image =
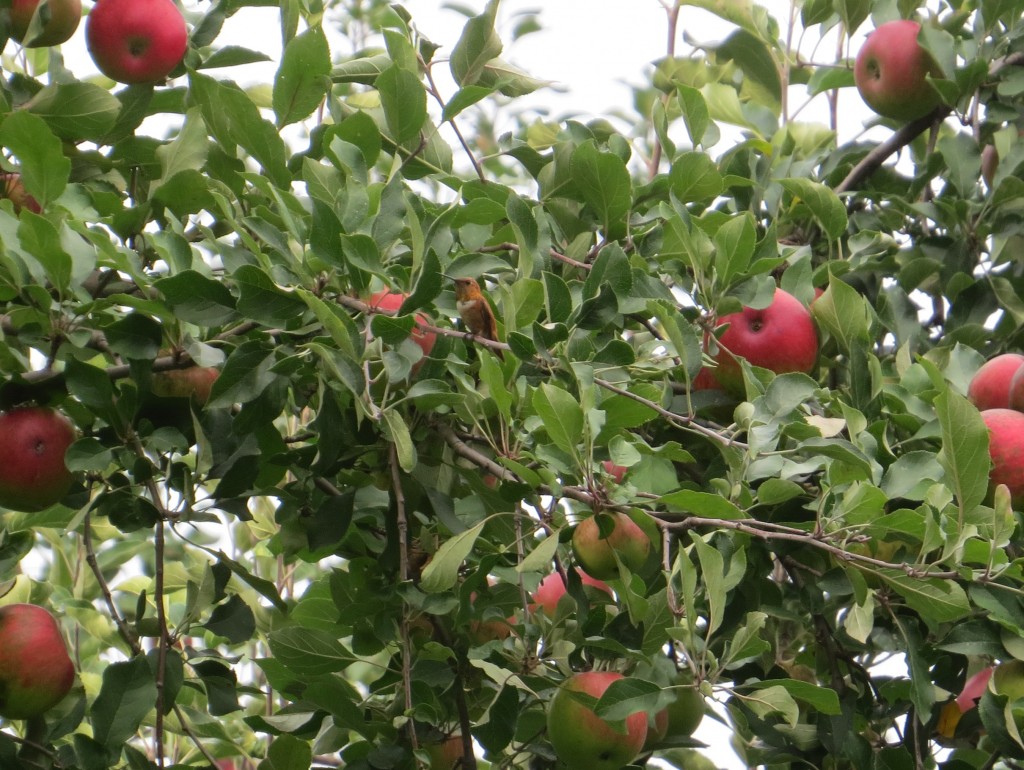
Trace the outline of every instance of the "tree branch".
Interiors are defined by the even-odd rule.
[[[931,126],[946,118],[952,111],[953,107],[941,106],[930,114],[904,125],[887,140],[868,153],[835,188],[835,192],[840,194],[857,188],[884,163],[886,159],[906,145]],[[1005,67],[1024,63],[1024,52],[1018,52],[993,62],[989,68],[989,76],[995,76]]]

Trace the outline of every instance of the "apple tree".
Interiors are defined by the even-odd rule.
[[[0,117],[5,199],[0,202],[0,408],[64,415],[75,427],[63,461],[73,480],[56,494],[34,476],[45,442],[13,443],[1,468],[3,604],[40,605],[58,618],[76,673],[69,694],[39,716],[0,707],[0,766],[58,768],[395,768],[716,766],[705,730],[717,721],[747,767],[1012,769],[1024,761],[1024,579],[1016,536],[1023,504],[1024,430],[996,431],[967,392],[985,361],[1021,350],[1024,315],[1024,144],[1019,142],[1024,34],[1021,0],[934,3],[809,0],[788,6],[661,0],[669,45],[613,119],[547,119],[516,100],[546,86],[543,62],[517,62],[514,39],[543,25],[543,13],[509,16],[496,0],[459,4],[466,23],[456,40],[429,40],[408,5],[368,0],[147,4],[151,26],[182,12],[189,34],[183,59],[135,41],[137,76],[115,49],[94,50],[111,81],[38,41],[69,3],[42,2],[5,48]],[[928,113],[909,121],[875,116],[860,105],[853,65],[866,32],[902,17],[920,22],[912,44],[878,46],[876,74],[924,57],[923,79],[878,103],[927,103]],[[225,42],[224,31],[251,12],[278,25],[283,48],[270,86],[245,78],[266,52]],[[0,702],[53,644],[16,656],[0,630]],[[121,3],[91,49],[125,38],[131,4]],[[473,302],[488,302],[499,323],[495,339],[471,333]],[[477,278],[486,295],[455,296],[453,278]],[[727,30],[719,40],[700,37],[709,13]],[[0,15],[7,33],[25,3],[12,0]]]

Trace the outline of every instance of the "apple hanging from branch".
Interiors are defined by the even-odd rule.
[[[879,115],[901,121],[911,121],[929,114],[943,103],[940,94],[928,80],[928,76],[941,77],[941,71],[929,52],[918,43],[921,26],[915,21],[902,19],[883,23],[868,35],[855,60],[854,71],[855,84],[865,103]]]
[[[777,374],[792,372],[811,373],[817,361],[819,345],[816,326],[808,308],[795,297],[782,289],[777,289],[771,303],[763,309],[745,307],[742,311],[726,315],[719,319],[719,325],[728,325],[717,341],[719,348],[714,357],[717,364],[715,368],[707,370],[722,388],[734,396],[741,397],[744,393],[743,373],[738,358],[744,358],[751,365],[771,370]]]
[[[44,3],[39,0],[11,0],[9,36],[27,48],[47,47],[62,44],[71,38],[79,25],[82,14],[81,0],[48,0]],[[33,18],[38,13],[40,17],[40,25],[32,37],[28,37]]]
[[[44,608],[30,604],[13,604],[0,607],[0,716],[9,719],[33,719],[41,716],[64,698],[71,689],[75,676],[75,670],[59,627],[53,616]]]
[[[43,510],[62,500],[71,488],[73,477],[65,463],[65,453],[75,438],[75,431],[71,422],[59,412],[47,407],[20,407],[0,414],[0,434],[5,438],[0,444],[0,506],[23,512],[34,512]]]
[[[613,682],[623,678],[622,674],[609,671],[590,671],[574,674],[560,686],[550,702],[547,715],[547,734],[556,755],[562,764],[575,770],[618,770],[629,764],[641,751],[647,736],[647,714],[637,711],[625,719],[625,732],[618,730],[601,718],[589,707],[571,694],[582,693],[599,699]]]
[[[652,543],[646,532],[624,512],[604,512],[589,517],[577,524],[573,532],[571,543],[574,556],[582,571],[599,581],[618,578],[620,573],[619,561],[631,572],[639,571],[644,565],[652,549]],[[610,523],[610,530],[602,534],[602,518],[606,528]]]
[[[126,84],[151,84],[164,80],[183,60],[188,44],[188,30],[183,16],[172,0],[99,0],[88,15],[86,26],[86,40],[89,53],[99,70],[110,79]]]

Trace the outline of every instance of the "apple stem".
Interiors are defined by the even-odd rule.
[[[20,761],[39,767],[47,766],[45,761],[49,753],[45,748],[45,741],[48,731],[45,719],[42,715],[26,719],[26,725],[24,741],[18,755]]]

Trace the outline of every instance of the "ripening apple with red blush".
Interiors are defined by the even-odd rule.
[[[744,307],[742,311],[726,315],[719,319],[719,325],[728,327],[717,339],[716,367],[707,370],[723,390],[741,398],[744,393],[744,381],[739,359],[743,358],[751,365],[767,369],[779,374],[793,372],[812,373],[817,361],[819,346],[816,326],[808,308],[794,296],[781,289],[776,289],[772,302],[765,308]]]
[[[865,103],[879,115],[901,121],[911,121],[929,114],[944,102],[927,77],[941,77],[941,71],[929,52],[917,41],[922,26],[916,21],[902,19],[884,23],[869,34],[857,55],[854,66],[854,77],[856,86]]]

